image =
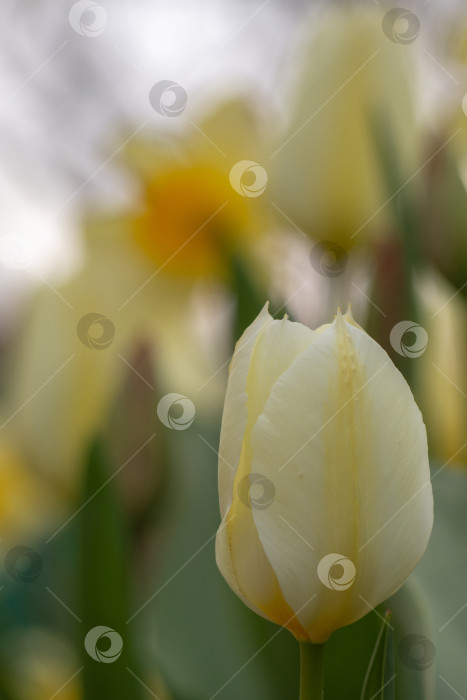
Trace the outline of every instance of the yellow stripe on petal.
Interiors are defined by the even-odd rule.
[[[306,640],[308,636],[292,609],[287,603],[284,597],[277,578],[266,556],[262,545],[259,539],[253,516],[253,506],[248,506],[237,493],[227,516],[226,527],[232,567],[232,572],[235,579],[235,590],[245,599],[252,603],[263,616],[278,624],[287,628],[300,640]],[[243,493],[248,492],[245,487]]]

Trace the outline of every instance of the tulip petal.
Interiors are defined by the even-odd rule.
[[[219,528],[216,538],[216,563],[225,580],[236,594],[248,607],[261,616],[287,627],[298,639],[307,640],[307,635],[294,613],[285,600],[271,565],[266,557],[255,528],[252,514],[244,504],[235,514],[229,514]]]
[[[286,600],[306,629],[311,642],[324,642],[334,630],[359,618],[398,589],[424,553],[432,526],[432,500],[425,427],[408,386],[383,349],[364,332],[339,316],[333,325],[322,331],[277,381],[252,432],[251,441],[251,472],[260,474],[274,483],[275,497],[269,508],[253,510],[253,517],[265,554],[272,566]],[[291,402],[301,410],[291,410]]]
[[[232,502],[218,533],[216,543],[216,557],[219,568],[229,584],[248,606],[260,614],[288,627],[298,638],[306,639],[306,633],[296,619],[294,613],[285,601],[276,577],[260,543],[253,518],[253,509],[262,505],[255,503],[250,490],[255,487],[254,475],[250,475],[250,433],[275,382],[295,358],[301,352],[313,341],[315,334],[300,324],[292,324],[286,321],[274,321],[263,324],[255,335],[251,334],[249,339],[255,341],[249,357],[236,358],[232,366],[236,373],[231,373],[228,391],[235,389],[239,378],[241,362],[248,362],[248,376],[241,376],[242,385],[246,378],[247,400],[247,421],[240,434],[243,439],[240,453],[236,459],[237,468],[230,497]],[[224,413],[223,426],[223,436],[232,419],[231,414]],[[256,354],[261,359],[259,367],[255,361]],[[220,455],[224,455],[221,441]],[[226,399],[226,407],[230,405]]]
[[[247,383],[248,407],[248,428],[252,428],[263,410],[272,388],[277,381],[288,369],[291,364],[313,341],[317,336],[316,332],[301,324],[291,322],[285,317],[280,321],[273,321],[259,336],[251,358],[250,368]]]
[[[229,370],[229,378],[222,421],[219,452],[219,469],[218,473],[221,517],[224,518],[231,504],[234,477],[240,458],[242,443],[248,417],[246,387],[251,357],[259,334],[267,326],[274,321],[268,311],[268,302],[253,323],[247,328],[237,343]]]

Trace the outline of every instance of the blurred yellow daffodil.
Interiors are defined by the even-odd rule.
[[[425,426],[407,383],[383,349],[355,323],[349,312],[314,331],[285,319],[276,322],[264,309],[238,342],[232,362],[223,415],[219,454],[219,488],[222,523],[217,534],[216,555],[219,569],[236,594],[255,612],[289,629],[301,641],[324,643],[334,630],[358,620],[399,588],[417,564],[427,545],[434,518]]]
[[[164,273],[178,275],[188,279],[208,277],[225,279],[228,274],[227,256],[231,254],[242,255],[251,260],[255,253],[255,244],[259,244],[268,227],[268,208],[262,202],[253,186],[255,181],[262,178],[267,186],[267,173],[261,164],[265,161],[267,137],[262,129],[261,136],[258,121],[250,107],[240,100],[232,100],[221,105],[197,124],[192,121],[192,131],[179,139],[176,148],[170,146],[170,141],[136,142],[127,149],[128,164],[143,178],[143,196],[139,211],[129,223],[128,235],[139,249],[157,269],[163,268]]]
[[[48,289],[42,290],[33,301],[14,351],[5,408],[5,419],[14,442],[21,445],[26,459],[40,472],[45,474],[69,495],[75,493],[81,479],[83,460],[92,439],[107,423],[113,404],[117,401],[125,378],[131,376],[144,393],[157,403],[162,393],[177,392],[190,398],[198,410],[220,404],[222,388],[219,376],[208,381],[223,363],[228,350],[220,341],[216,344],[211,330],[202,329],[213,346],[207,351],[201,341],[195,313],[186,288],[175,282],[142,290],[138,300],[121,308],[121,291],[138,289],[138,280],[132,274],[131,265],[125,276],[123,251],[118,251],[119,277],[111,255],[93,257],[81,273],[58,289],[59,295]],[[148,371],[142,371],[136,360],[140,348],[146,348]],[[116,278],[122,281],[116,287]]]
[[[324,8],[322,14],[314,17],[312,31],[307,34],[304,48],[296,59],[301,67],[298,72],[295,91],[290,97],[291,108],[288,128],[280,134],[272,161],[275,198],[294,223],[314,238],[334,242],[346,250],[388,224],[392,212],[384,203],[393,193],[387,191],[376,144],[375,125],[383,123],[391,130],[395,158],[403,181],[417,169],[418,142],[414,110],[413,66],[410,59],[410,46],[400,45],[383,31],[383,22],[387,20],[380,8],[369,8],[361,3],[347,3]]]
[[[218,372],[229,352],[229,338],[224,325],[230,318],[226,290],[229,255],[248,256],[258,275],[254,244],[266,229],[259,197],[242,196],[232,185],[231,171],[240,157],[261,160],[257,127],[249,107],[239,100],[224,104],[177,137],[142,141],[128,150],[127,161],[141,190],[140,202],[119,215],[94,217],[87,222],[85,258],[81,268],[70,280],[54,289],[43,289],[34,300],[14,351],[7,409],[15,439],[24,440],[24,449],[35,465],[74,491],[89,441],[102,428],[117,397],[125,373],[133,373],[149,391],[154,391],[151,378],[143,377],[134,363],[134,351],[141,345],[149,347],[158,392],[186,395],[198,409],[218,406],[222,399],[222,375]]]

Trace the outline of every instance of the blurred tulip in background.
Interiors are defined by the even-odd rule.
[[[336,4],[320,8],[320,14],[304,33],[293,92],[289,98],[288,125],[281,137],[272,158],[278,200],[284,210],[300,228],[315,239],[335,242],[345,250],[366,242],[370,236],[380,233],[393,223],[391,209],[384,206],[388,194],[375,139],[375,124],[382,119],[390,130],[396,151],[392,154],[400,170],[400,186],[417,166],[420,152],[420,135],[417,125],[414,95],[415,64],[410,46],[401,47],[388,39],[382,29],[381,10],[367,5]]]

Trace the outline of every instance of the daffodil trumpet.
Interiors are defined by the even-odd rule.
[[[302,654],[317,677],[322,660],[313,645],[323,645],[335,630],[357,621],[399,589],[419,561],[427,546],[434,518],[425,424],[409,387],[384,350],[353,320],[350,310],[344,315],[339,311],[333,322],[314,330],[288,320],[273,320],[266,306],[237,343],[231,364],[222,422],[219,453],[219,493],[222,522],[215,543],[218,568],[232,589],[250,609],[288,629],[304,645]]]

